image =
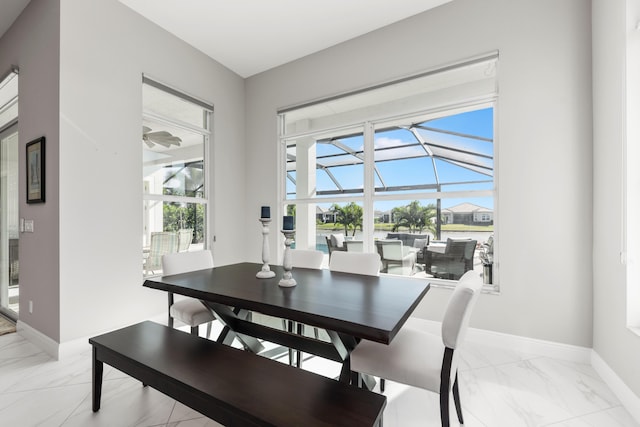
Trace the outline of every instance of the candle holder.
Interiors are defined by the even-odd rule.
[[[284,240],[285,247],[283,263],[284,272],[283,276],[279,282],[279,286],[284,287],[291,287],[296,286],[296,282],[292,275],[292,266],[291,251],[290,247],[293,242],[293,238],[295,235],[295,230],[281,230],[285,237],[285,242]]]
[[[269,231],[269,225],[271,221],[271,218],[260,218],[259,220],[262,224],[263,245],[262,248],[262,257],[263,265],[261,270],[255,276],[262,279],[275,277],[275,272],[270,270],[269,261],[270,256],[269,249],[268,237]]]

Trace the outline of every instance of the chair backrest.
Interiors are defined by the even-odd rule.
[[[473,270],[469,270],[460,279],[452,294],[447,306],[442,323],[442,336],[443,344],[447,347],[455,350],[463,340],[467,330],[472,310],[483,286],[483,281],[479,273]]]
[[[162,266],[164,275],[168,275],[179,274],[191,271],[206,269],[214,267],[213,257],[210,250],[201,250],[203,251],[185,252],[180,252],[167,254],[162,257]]]
[[[148,270],[159,268],[161,265],[162,256],[166,254],[176,252],[177,250],[177,236],[175,232],[152,232],[150,236],[149,256],[148,257],[145,264],[145,268]]]
[[[322,265],[324,254],[323,252],[316,250],[310,250],[296,249],[290,251],[292,259],[292,263],[293,267],[315,269],[320,269]]]
[[[386,240],[380,242],[382,250],[382,258],[386,260],[392,260],[399,261],[403,260],[403,242],[399,240]]]
[[[414,239],[412,246],[417,249],[422,250],[429,245],[430,240],[430,236],[428,235],[427,234],[425,238],[418,238]]]
[[[329,267],[331,271],[359,274],[363,275],[378,276],[380,267],[380,256],[376,253],[341,252],[334,252],[330,258]]]
[[[332,247],[335,248],[342,248],[346,239],[344,234],[342,233],[334,233],[329,236],[329,240]]]
[[[468,260],[472,258],[474,254],[477,241],[468,239],[454,239],[448,238],[445,251],[446,254],[460,260]]]
[[[192,241],[193,237],[193,229],[180,229],[178,232],[178,247],[177,252],[184,252],[188,250]]]
[[[348,240],[344,242],[346,246],[347,251],[350,252],[363,252],[364,250],[363,241],[359,240]]]
[[[333,254],[333,251],[340,250],[347,250],[344,246],[345,239],[344,234],[332,234],[325,237],[328,249],[329,255]]]

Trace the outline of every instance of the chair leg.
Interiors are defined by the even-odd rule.
[[[380,378],[380,389],[383,394],[385,390],[385,380],[384,378]]]
[[[199,326],[195,326],[191,327],[191,334],[197,336],[199,335]]]
[[[450,374],[452,365],[453,349],[447,347],[445,349],[441,371],[440,392],[440,405],[441,423],[442,427],[450,427],[449,412],[449,405],[451,384],[450,383]]]
[[[462,411],[459,394],[458,383],[458,375],[456,371],[456,374],[453,386],[453,396],[457,414],[459,422],[462,426],[464,424]]]
[[[174,297],[173,293],[169,292],[168,293],[168,308],[167,312],[168,316],[168,327],[173,328],[174,324],[174,320],[172,316],[170,314],[170,309],[174,302]]]
[[[440,403],[441,425],[443,427],[450,427],[449,416],[449,392],[440,392]]]

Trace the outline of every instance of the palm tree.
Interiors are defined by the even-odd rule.
[[[431,204],[425,206],[421,206],[419,201],[415,200],[404,206],[393,208],[392,213],[394,221],[393,231],[397,231],[401,227],[407,227],[411,233],[417,232],[421,233],[425,229],[435,234],[435,226],[434,219],[436,216],[436,210],[435,205]]]
[[[342,207],[336,204],[331,205],[331,210],[337,213],[336,218],[336,223],[343,224],[345,231],[345,235],[348,235],[349,229],[353,229],[352,235],[355,236],[356,231],[359,227],[362,231],[363,211],[362,207],[353,202],[350,203]]]

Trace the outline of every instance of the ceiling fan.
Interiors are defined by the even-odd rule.
[[[181,138],[174,136],[170,133],[166,131],[158,131],[152,132],[152,129],[146,126],[143,126],[143,130],[142,139],[144,143],[146,143],[149,148],[153,148],[154,144],[158,144],[167,148],[173,145],[180,146]]]

